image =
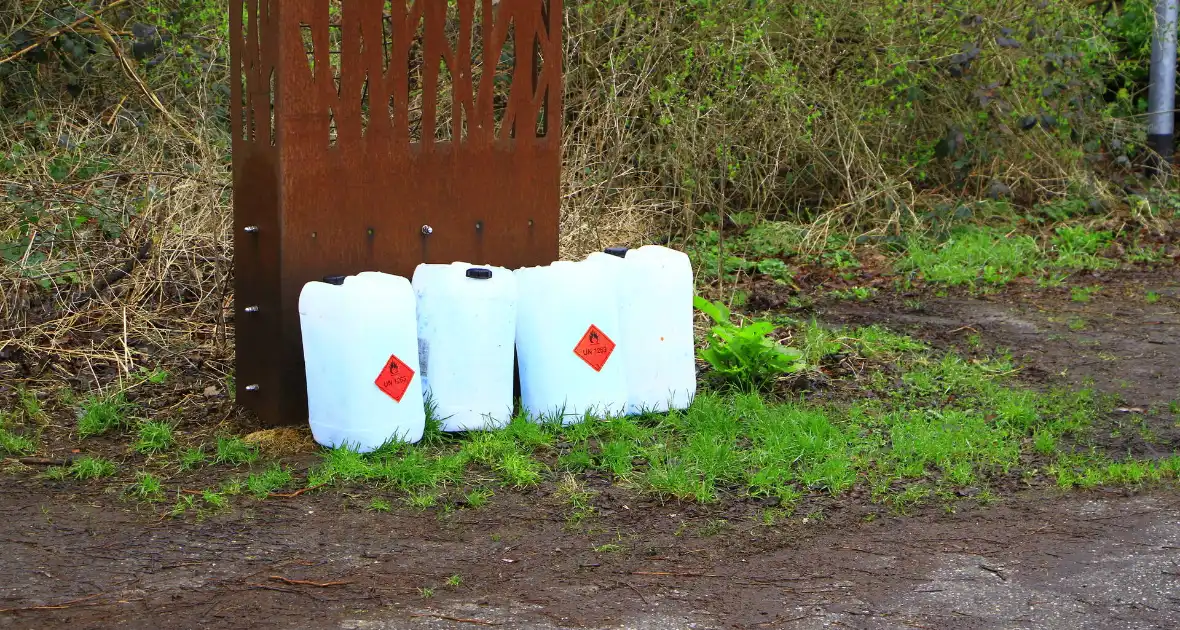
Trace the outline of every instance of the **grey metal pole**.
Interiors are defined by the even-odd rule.
[[[1149,146],[1160,154],[1165,164],[1172,164],[1174,152],[1174,129],[1177,41],[1177,19],[1179,0],[1155,0],[1155,28],[1153,33],[1148,104],[1149,110],[1147,137]]]

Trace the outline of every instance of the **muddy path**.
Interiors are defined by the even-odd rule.
[[[100,498],[71,501],[34,486],[8,485],[0,493],[2,532],[0,607],[23,609],[0,613],[0,628],[212,627],[231,628],[469,628],[490,625],[526,628],[581,627],[604,628],[820,628],[836,622],[855,628],[1174,628],[1180,624],[1180,498],[1166,493],[1031,495],[965,513],[889,517],[867,522],[852,509],[835,511],[822,522],[771,529],[748,521],[731,522],[723,531],[709,534],[710,514],[685,514],[670,505],[611,520],[611,532],[572,531],[547,505],[533,505],[524,497],[506,497],[491,509],[448,519],[412,514],[375,515],[341,505],[339,497],[326,495],[195,522],[169,522],[125,511],[117,502]],[[621,551],[597,554],[592,547],[604,540],[618,541]],[[463,576],[458,587],[444,586],[451,575]]]
[[[86,485],[6,477],[0,483],[0,628],[481,628],[985,628],[1180,628],[1180,495],[1173,490],[1062,493],[1045,488],[1015,493],[992,507],[967,507],[951,514],[939,506],[904,517],[868,505],[856,495],[823,505],[822,518],[796,518],[768,527],[757,519],[763,507],[752,500],[718,507],[651,503],[605,485],[597,501],[598,515],[575,526],[566,521],[569,509],[544,488],[518,493],[501,491],[486,508],[449,512],[369,512],[366,498],[343,491],[256,502],[201,520],[173,520]],[[986,297],[884,296],[867,303],[839,301],[819,305],[818,317],[831,323],[880,324],[980,357],[1006,347],[1033,384],[1090,385],[1119,397],[1124,408],[1109,419],[1113,426],[1132,416],[1151,427],[1152,440],[1142,432],[1110,431],[1111,446],[1138,454],[1170,454],[1180,443],[1170,403],[1180,399],[1180,290],[1171,275],[1105,277],[1100,295],[1090,302],[1074,302],[1068,291],[1012,290]],[[1148,304],[1145,291],[1158,292],[1163,299]]]

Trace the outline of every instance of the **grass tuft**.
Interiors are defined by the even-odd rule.
[[[183,472],[196,469],[208,462],[208,455],[206,454],[204,445],[188,448],[181,452],[179,459],[179,470]]]
[[[79,480],[87,480],[103,478],[113,476],[117,471],[116,465],[110,461],[105,459],[87,456],[78,459],[73,462],[69,468],[69,474]]]
[[[140,501],[155,502],[161,499],[163,492],[163,484],[159,477],[148,472],[137,472],[136,482],[128,488],[128,494]]]
[[[481,488],[477,488],[472,490],[464,495],[464,500],[467,506],[471,508],[478,508],[486,505],[494,494],[493,490]]]
[[[83,439],[94,436],[102,435],[129,424],[127,416],[131,407],[126,402],[123,392],[107,395],[96,393],[89,394],[81,405],[78,423],[78,429],[79,437]]]
[[[290,471],[275,463],[262,472],[250,474],[246,482],[246,489],[258,499],[264,499],[273,492],[291,483],[292,475]]]
[[[217,438],[216,450],[214,458],[214,464],[227,464],[233,466],[238,466],[255,462],[259,455],[257,448],[236,437],[223,437]]]
[[[138,433],[138,439],[135,445],[135,450],[141,454],[148,455],[159,453],[170,449],[174,443],[173,428],[171,424],[163,421],[145,421],[140,423]]]
[[[36,451],[37,447],[36,441],[28,436],[19,434],[12,431],[7,427],[7,418],[6,414],[0,413],[0,454],[23,456],[30,455]]]
[[[387,500],[379,497],[372,499],[369,505],[369,510],[375,512],[386,513],[392,511],[392,504]]]

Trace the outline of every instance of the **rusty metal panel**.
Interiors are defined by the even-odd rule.
[[[326,276],[374,269],[409,277],[417,263],[463,261],[513,267],[550,263],[557,258],[561,136],[561,0],[246,0],[247,15],[263,14],[244,23],[236,6],[231,18],[237,54],[246,74],[245,105],[233,124],[256,130],[234,144],[237,284],[238,398],[271,425],[305,420],[303,366],[296,305],[303,283]],[[245,225],[259,225],[258,233],[244,234]],[[260,307],[256,313],[242,312],[248,304]]]
[[[277,71],[278,46],[273,34],[277,21],[266,0],[231,1],[231,122],[233,165],[235,310],[234,316],[236,355],[235,384],[237,399],[262,416],[280,405],[280,377],[265,358],[276,350],[273,332],[282,328],[282,315],[277,307],[280,302],[280,253],[279,158],[272,127],[273,78]]]

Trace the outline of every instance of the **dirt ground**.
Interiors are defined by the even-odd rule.
[[[609,487],[595,500],[600,514],[576,527],[568,525],[559,503],[543,490],[499,493],[488,507],[449,513],[366,512],[366,498],[333,492],[270,500],[202,520],[169,520],[86,486],[8,477],[0,488],[0,628],[214,627],[225,628],[763,628],[1180,628],[1180,494],[1174,490],[1061,492],[1043,487],[1010,495],[998,504],[949,512],[938,506],[907,516],[893,515],[854,496],[825,504],[822,519],[795,518],[769,528],[754,517],[765,507],[753,501],[715,507],[651,502]],[[826,301],[815,309],[822,320],[838,323],[879,323],[970,354],[1008,347],[1033,385],[1088,383],[1120,397],[1122,408],[1109,421],[1140,417],[1155,437],[1127,430],[1111,436],[1110,450],[1163,456],[1180,446],[1175,419],[1166,405],[1180,399],[1180,287],[1171,273],[1115,274],[1089,279],[1105,288],[1090,302],[1072,302],[1067,291],[1016,287],[991,296],[884,295],[870,302]],[[1148,289],[1164,296],[1152,305],[1142,298]]]

